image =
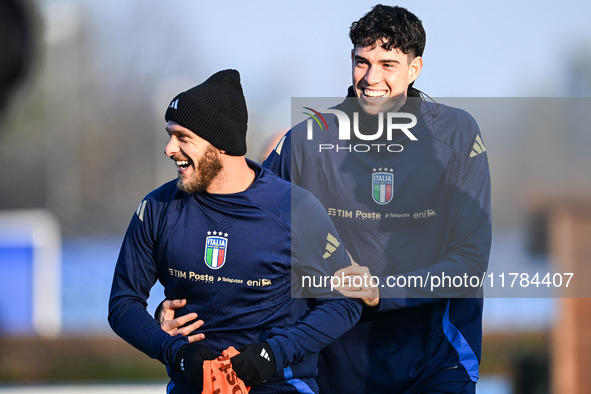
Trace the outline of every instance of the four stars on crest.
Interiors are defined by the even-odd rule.
[[[212,235],[212,233],[215,237],[215,235],[222,236],[226,238],[228,237],[228,233],[224,233],[221,231],[209,231],[208,230],[207,235]]]

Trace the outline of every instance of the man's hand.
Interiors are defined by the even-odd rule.
[[[186,336],[190,343],[205,339],[205,335],[201,333],[189,336],[190,333],[200,328],[205,323],[201,320],[198,320],[184,327],[180,327],[185,324],[198,318],[197,313],[191,313],[175,318],[175,310],[186,305],[186,299],[177,299],[173,300],[167,300],[162,303],[158,319],[162,330],[172,336],[181,335]]]
[[[253,386],[263,382],[273,376],[276,371],[275,359],[272,351],[269,345],[265,342],[246,345],[238,349],[240,353],[230,359],[232,363],[232,367],[238,377],[243,381],[246,386]]]
[[[370,280],[372,276],[368,267],[359,265],[351,258],[352,265],[341,269],[334,273],[334,277],[345,278],[341,286],[334,288],[345,296],[351,298],[357,298],[362,300],[368,307],[374,307],[378,305],[380,299],[379,288]]]
[[[175,365],[176,370],[181,370],[191,385],[197,392],[201,392],[203,388],[203,360],[213,360],[219,356],[205,346],[198,343],[185,344],[181,349],[180,349],[176,358]]]

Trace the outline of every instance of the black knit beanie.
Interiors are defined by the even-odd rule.
[[[246,134],[248,117],[246,103],[240,81],[240,73],[236,70],[230,69],[217,72],[201,84],[179,94],[172,100],[165,113],[165,121],[171,120],[187,128],[219,149],[225,150],[227,154],[234,156],[243,156],[246,152]]]

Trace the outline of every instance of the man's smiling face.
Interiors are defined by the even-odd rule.
[[[408,55],[396,48],[385,50],[378,41],[375,46],[360,47],[356,46],[352,52],[352,68],[353,86],[360,104],[366,113],[374,115],[381,112],[396,111],[405,103],[406,99],[408,86],[419,76],[422,66],[422,57],[414,57],[411,61]]]
[[[172,121],[168,121],[166,129],[170,137],[169,141],[165,148],[165,154],[174,161],[177,167],[178,176],[177,187],[184,192],[191,193],[207,191],[208,188],[220,173],[223,167],[219,157],[219,150],[202,138],[198,136],[190,130]]]

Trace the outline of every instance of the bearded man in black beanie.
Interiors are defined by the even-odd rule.
[[[319,288],[307,293],[292,277],[292,269],[303,275],[307,273],[326,276],[350,264],[350,260],[324,208],[310,193],[281,179],[245,157],[246,149],[247,111],[238,71],[224,70],[213,75],[203,83],[177,95],[170,103],[165,114],[167,132],[171,136],[164,153],[175,162],[178,177],[150,193],[140,202],[127,231],[115,269],[109,304],[109,322],[114,331],[137,349],[165,364],[171,380],[167,389],[167,393],[199,393],[219,390],[246,391],[246,386],[252,386],[250,393],[278,393],[319,392],[315,380],[318,351],[336,339],[354,325],[360,317],[363,302],[353,299],[331,297],[338,294],[331,289]],[[148,293],[158,279],[164,286],[167,299],[183,299],[179,312],[188,320],[201,319],[186,327],[183,333],[189,334],[199,327],[199,333],[191,335],[169,335],[146,310]],[[313,303],[306,299],[293,297],[290,288],[298,295],[319,297]]]
[[[165,151],[166,155],[176,162],[178,169],[178,177],[177,187],[187,193],[207,191],[221,193],[244,191],[254,180],[254,171],[248,166],[244,156],[246,152],[246,136],[248,116],[238,72],[234,70],[226,70],[215,74],[203,83],[176,96],[167,109],[164,119],[168,121],[166,129],[171,137]],[[192,137],[196,133],[195,143],[187,145],[186,152],[180,149],[179,143],[185,142],[180,137],[184,133]],[[201,148],[199,153],[195,152],[196,156],[189,157],[194,148]],[[217,179],[216,185],[210,184]]]

